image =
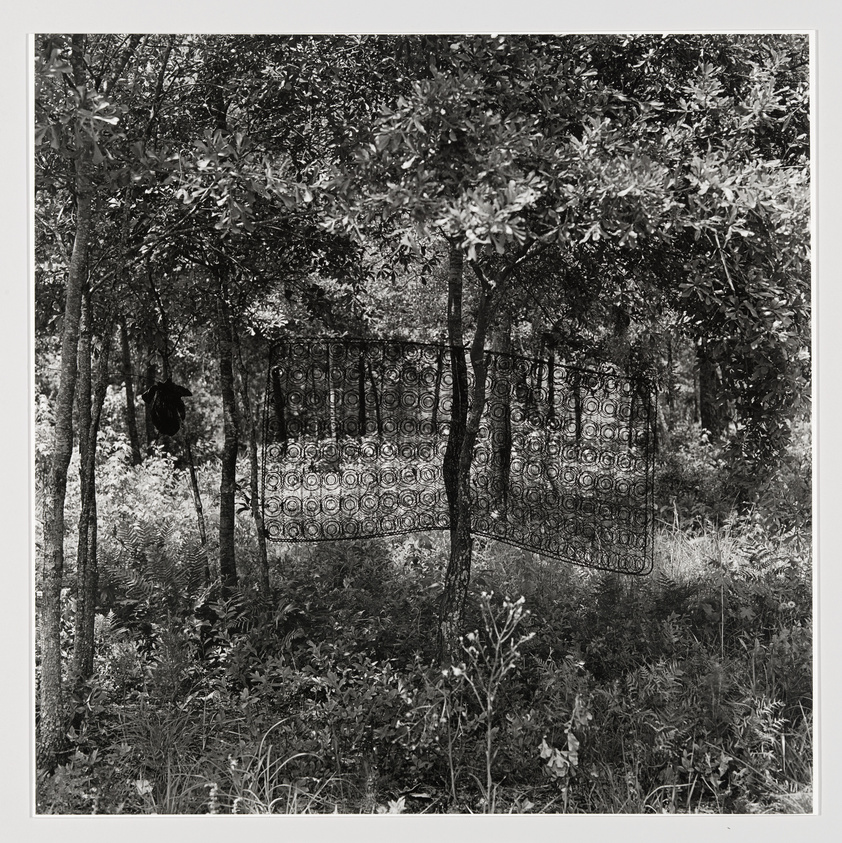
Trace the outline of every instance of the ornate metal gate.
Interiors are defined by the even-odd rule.
[[[297,542],[380,536],[448,528],[449,518],[442,468],[451,424],[452,398],[451,353],[466,354],[443,345],[378,340],[308,339],[286,341],[274,347],[267,389],[262,494],[266,532],[271,540]],[[473,532],[579,565],[637,574],[651,570],[653,533],[653,484],[655,401],[651,385],[645,379],[560,365],[557,361],[487,352],[488,378],[487,398],[470,476]]]

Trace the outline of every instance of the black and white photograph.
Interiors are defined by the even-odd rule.
[[[29,41],[32,313],[32,684],[33,812],[37,815],[784,815],[816,812],[814,486],[814,33],[805,30],[489,32],[474,34],[34,33]]]

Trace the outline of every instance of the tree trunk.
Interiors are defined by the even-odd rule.
[[[120,321],[121,349],[122,357],[122,372],[125,389],[126,407],[126,422],[132,453],[132,465],[141,464],[142,458],[137,422],[133,381],[134,380],[128,331],[125,316],[121,314]]]
[[[500,520],[506,520],[510,475],[512,443],[511,422],[511,371],[505,358],[502,364],[497,366],[497,377],[500,388],[497,394],[489,397],[490,461],[492,504]],[[512,320],[508,311],[503,310],[492,337],[492,350],[498,353],[508,355],[512,352],[511,334]]]
[[[90,294],[89,290],[84,290],[80,315],[80,332],[78,346],[76,400],[79,451],[80,455],[79,468],[81,504],[78,531],[76,574],[76,609],[72,666],[73,682],[78,681],[84,674],[84,637],[86,626],[86,606],[87,592],[86,588],[89,548],[88,538],[91,521],[91,473],[88,469],[92,407],[91,337],[92,330]]]
[[[488,368],[485,346],[490,321],[494,312],[491,287],[475,266],[480,288],[475,331],[470,350],[474,381],[470,404],[458,452],[455,505],[456,523],[450,525],[451,543],[450,557],[446,573],[440,615],[437,646],[438,659],[444,664],[456,662],[460,660],[464,612],[470,578],[473,544],[470,489],[473,454],[485,405]],[[462,354],[457,357],[464,362]],[[458,284],[460,294],[462,284]]]
[[[153,446],[157,436],[157,433],[151,418],[151,407],[149,403],[144,402],[144,421],[147,455],[151,454]],[[145,373],[144,384],[144,390],[148,390],[155,384],[157,375],[157,366],[153,359],[147,365]]]
[[[693,395],[692,418],[693,424],[701,424],[700,411],[699,377],[698,367],[693,369]]]
[[[68,469],[73,447],[72,423],[82,291],[85,277],[91,223],[93,190],[87,152],[75,158],[76,231],[68,270],[58,393],[56,402],[52,462],[50,476],[50,503],[46,510],[44,528],[44,560],[40,622],[41,673],[40,680],[40,717],[36,756],[37,767],[51,769],[64,744],[66,717],[63,705],[61,652],[61,595],[64,561],[64,510]],[[85,90],[84,53],[85,35],[73,35],[71,59],[76,87]]]
[[[704,347],[700,345],[697,350],[697,355],[699,375],[698,385],[699,401],[699,411],[701,426],[705,429],[714,437],[719,437],[727,427],[727,408],[721,400],[719,380],[716,363],[709,355]]]
[[[248,371],[242,358],[241,348],[236,333],[232,332],[232,337],[236,351],[235,357],[240,377],[241,395],[246,421],[246,431],[248,438],[250,473],[250,506],[256,532],[258,545],[258,580],[260,592],[268,597],[270,590],[268,556],[265,531],[259,497],[259,470],[257,440],[257,426],[250,401]],[[364,400],[360,402],[364,405]]]
[[[189,434],[186,424],[182,421],[182,433],[190,480],[191,491],[197,518],[197,523],[201,547],[204,555],[205,568],[204,572],[205,586],[209,585],[211,580],[206,528],[204,514]]]
[[[449,434],[442,469],[449,511],[450,553],[440,611],[440,620],[437,641],[437,657],[443,663],[458,661],[462,619],[470,574],[471,546],[464,547],[464,534],[459,532],[459,458],[468,415],[467,372],[463,343],[462,315],[463,253],[455,246],[451,244],[449,258],[448,287],[448,341],[450,348],[452,395]]]
[[[109,318],[100,347],[95,384],[91,381],[91,332],[92,314],[89,293],[82,302],[85,313],[80,341],[79,380],[77,389],[80,451],[80,470],[81,507],[77,556],[76,614],[72,669],[74,681],[84,680],[93,674],[94,626],[98,576],[97,561],[97,545],[98,533],[95,466],[97,441],[102,409],[107,389],[112,326]]]
[[[221,392],[222,396],[224,440],[222,458],[220,490],[219,541],[219,570],[224,592],[236,588],[238,582],[236,564],[235,537],[235,512],[236,470],[239,436],[235,390],[234,385],[230,313],[226,299],[227,292],[221,284],[218,306],[217,326]]]
[[[468,410],[468,393],[467,372],[463,345],[462,322],[462,298],[463,254],[457,247],[451,246],[450,250],[448,284],[448,341],[450,349],[452,388],[452,401],[449,434],[443,465],[443,476],[449,509],[450,521],[451,543],[453,543],[458,517],[457,497],[458,493],[458,456],[460,452]]]

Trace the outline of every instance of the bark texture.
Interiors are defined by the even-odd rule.
[[[222,398],[224,438],[220,486],[219,547],[219,568],[223,591],[229,591],[237,587],[238,580],[236,564],[235,539],[235,513],[236,467],[239,439],[239,429],[233,369],[233,356],[230,313],[226,298],[226,291],[221,289],[217,311],[217,331],[221,394]]]
[[[98,578],[97,559],[97,545],[96,450],[102,410],[107,389],[112,327],[109,313],[99,344],[93,341],[93,311],[90,294],[84,292],[79,348],[77,395],[77,415],[79,431],[81,507],[77,553],[76,611],[72,671],[74,682],[85,680],[93,674],[94,624]]]
[[[55,408],[55,424],[49,494],[50,502],[46,509],[44,528],[44,558],[41,605],[38,619],[41,661],[39,718],[36,753],[36,763],[39,768],[50,769],[55,766],[57,755],[64,746],[66,718],[63,695],[60,633],[61,621],[61,593],[64,563],[65,504],[68,468],[73,448],[72,418],[77,372],[77,357],[82,294],[85,279],[88,249],[91,227],[93,189],[87,152],[82,153],[74,161],[74,184],[76,200],[76,228],[68,271],[62,340],[59,385]],[[71,60],[77,89],[85,90],[84,49],[85,35],[73,35]]]
[[[258,542],[258,584],[262,594],[268,597],[270,589],[268,555],[265,530],[259,496],[259,474],[257,425],[250,396],[248,370],[243,360],[236,332],[232,332],[232,339],[236,349],[235,358],[240,378],[241,396],[245,418],[245,425],[248,443],[250,473],[249,477],[250,499],[250,507]]]
[[[451,507],[451,546],[441,606],[437,645],[438,658],[444,664],[455,663],[461,660],[461,638],[463,630],[464,612],[470,578],[473,545],[470,479],[474,451],[486,400],[488,365],[485,344],[495,307],[492,288],[478,269],[473,267],[480,283],[480,293],[477,308],[475,333],[469,350],[474,379],[469,408],[466,395],[464,404],[460,404],[460,414],[466,406],[467,412],[458,449],[456,472],[456,493],[453,501],[448,488],[448,500]],[[454,279],[451,289],[458,288],[461,305],[461,263],[459,263],[460,284]],[[461,354],[455,356],[464,361]],[[454,376],[454,392],[457,380]]]
[[[452,391],[452,399],[448,440],[442,470],[449,510],[450,534],[450,553],[440,611],[437,644],[438,659],[444,664],[458,661],[461,624],[470,576],[471,546],[464,546],[464,534],[459,532],[460,506],[459,459],[468,413],[468,395],[467,372],[463,344],[462,323],[463,255],[457,247],[451,245],[449,259],[448,286],[448,341],[450,348]]]
[[[443,476],[449,508],[451,537],[452,541],[458,518],[457,496],[458,492],[458,460],[468,412],[468,394],[467,371],[463,346],[462,311],[463,257],[461,250],[453,245],[450,249],[448,283],[448,342],[450,347],[452,388],[452,402],[449,433],[443,467]]]
[[[489,422],[491,438],[491,463],[493,470],[493,482],[491,491],[498,519],[506,520],[507,511],[512,443],[511,422],[511,372],[503,365],[497,370],[498,386],[496,394],[489,396]],[[493,351],[503,354],[511,354],[512,350],[511,334],[512,324],[511,316],[507,310],[503,310],[493,332],[491,345]]]
[[[147,454],[151,454],[157,435],[151,416],[151,405],[144,402],[144,423]],[[149,361],[146,367],[144,382],[144,390],[148,390],[156,383],[157,373],[157,366],[153,359]],[[155,351],[150,351],[151,355]]]

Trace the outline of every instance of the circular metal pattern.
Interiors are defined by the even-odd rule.
[[[416,446],[414,442],[409,441],[400,443],[399,448],[399,453],[402,466],[402,475],[403,473],[403,468],[405,468],[412,465],[416,455]]]
[[[596,439],[600,431],[599,426],[593,422],[587,422],[582,427],[582,434],[584,438],[591,439]]]
[[[412,487],[418,479],[418,471],[416,467],[410,464],[402,466],[400,473],[400,482],[402,487]],[[406,457],[402,454],[403,459],[411,459],[411,457]]]
[[[377,495],[369,493],[365,493],[360,500],[360,506],[363,511],[368,514],[374,514],[377,512],[379,505],[379,500]]]
[[[392,492],[383,492],[379,498],[377,509],[390,514],[394,512],[398,505],[398,497]]]
[[[411,518],[412,511],[418,506],[419,498],[419,492],[413,489],[404,489],[400,492],[399,501],[399,506],[407,511],[407,517]]]
[[[388,461],[396,459],[398,450],[397,446],[394,442],[384,441],[381,447],[381,456],[383,460]],[[386,427],[384,423],[384,436],[386,433]]]
[[[411,532],[417,529],[420,524],[416,524],[416,520],[413,515],[407,514],[400,517],[400,523],[401,531]]]
[[[384,488],[391,489],[397,486],[399,478],[398,473],[394,468],[389,467],[382,470],[379,475],[380,484]]]
[[[429,369],[425,369],[420,373],[421,383],[426,387],[433,387],[436,382],[436,373]],[[427,410],[431,407],[434,400],[434,395],[422,394],[422,401],[428,399],[429,399],[431,403]]]
[[[424,510],[434,510],[438,506],[440,502],[435,490],[427,490],[423,489],[418,492],[419,505]]]
[[[436,483],[440,478],[440,469],[435,466],[426,465],[421,467],[418,471],[420,481],[426,486]]]
[[[359,476],[361,487],[369,490],[376,487],[379,482],[378,473],[370,468],[359,470]]]
[[[322,484],[325,489],[331,491],[337,490],[339,488],[340,480],[339,475],[335,472],[327,472],[323,477]]]
[[[333,540],[448,528],[449,516],[444,471],[451,420],[453,385],[450,347],[397,341],[335,339],[288,341],[275,348],[267,395],[263,461],[263,511],[267,537],[274,541]],[[654,432],[651,386],[616,373],[579,369],[544,360],[487,352],[487,395],[474,452],[471,481],[474,532],[574,563],[630,573],[642,573],[651,566],[653,517],[651,512]],[[472,387],[472,367],[464,349],[470,391]]]

